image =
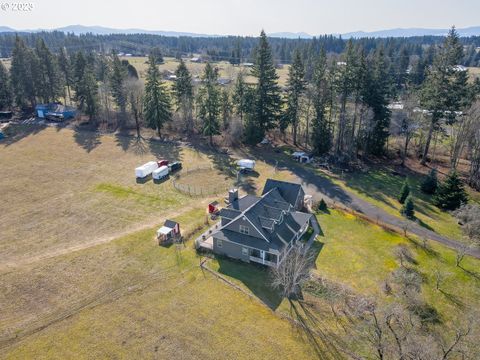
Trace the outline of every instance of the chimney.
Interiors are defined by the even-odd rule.
[[[236,200],[238,199],[238,189],[236,188],[232,188],[234,189],[229,190],[229,194],[228,198],[229,204],[231,204]]]

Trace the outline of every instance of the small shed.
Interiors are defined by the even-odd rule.
[[[173,241],[175,239],[180,237],[180,227],[179,223],[176,222],[171,220],[166,220],[164,224],[161,228],[157,230],[157,239],[159,243],[160,244]]]
[[[216,201],[212,201],[214,202],[209,203],[207,209],[207,210],[209,214],[214,214],[218,213],[220,209],[219,208],[219,203]]]

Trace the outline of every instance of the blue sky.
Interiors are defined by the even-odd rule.
[[[127,1],[97,0],[21,0],[34,3],[33,11],[25,13],[0,10],[0,25],[21,29],[44,28],[52,28],[75,24],[104,26],[118,28],[141,28],[151,30],[167,30],[214,34],[257,35],[263,27],[269,33],[282,31],[297,32],[303,31],[314,35],[328,33],[342,33],[360,30],[368,31],[402,27],[447,28],[453,25],[460,27],[480,25],[480,0],[402,0],[336,0],[191,0],[131,0]],[[0,0],[1,3],[18,2],[19,0]]]

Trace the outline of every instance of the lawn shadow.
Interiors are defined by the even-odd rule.
[[[44,125],[34,124],[15,124],[11,123],[9,127],[4,131],[6,137],[0,141],[0,145],[9,146],[14,144],[31,135],[36,135],[48,127]]]
[[[179,144],[175,141],[152,139],[148,139],[150,140],[146,140],[148,144],[148,148],[150,152],[157,159],[166,159],[171,162],[180,160],[180,152],[181,148]]]
[[[310,310],[307,303],[301,299],[296,301],[289,300],[290,306],[290,317],[294,320],[298,327],[306,337],[307,341],[311,345],[319,359],[340,359],[344,357],[339,351],[335,344],[339,340],[331,334],[322,328],[324,328],[318,316],[314,312]],[[300,306],[298,308],[296,304]]]
[[[430,226],[421,220],[417,218],[416,217],[416,222],[422,227],[427,229],[433,232],[435,232],[435,230]]]
[[[317,259],[323,249],[325,245],[325,243],[318,240],[315,240],[312,244],[309,250],[310,253],[313,259],[313,268],[316,269],[317,269],[316,262]],[[323,237],[323,233],[322,231],[322,235]]]
[[[283,300],[281,294],[270,286],[271,282],[270,275],[267,267],[250,263],[244,263],[240,261],[233,260],[220,256],[215,256],[219,264],[218,272],[224,275],[231,277],[240,281],[259,299],[272,310],[276,310]]]
[[[465,303],[457,296],[453,294],[447,292],[441,289],[438,290],[444,295],[447,300],[456,306],[461,309],[464,309],[465,307]]]
[[[80,129],[77,125],[74,132],[74,139],[76,143],[80,146],[88,153],[92,151],[101,144],[101,136],[99,132],[95,129]]]

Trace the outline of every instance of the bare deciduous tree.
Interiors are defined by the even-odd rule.
[[[141,137],[140,131],[143,108],[144,86],[141,80],[134,78],[129,78],[125,84],[125,88],[128,106],[130,110],[135,121],[137,135],[137,139]]]
[[[272,268],[272,282],[271,284],[273,288],[281,290],[284,297],[291,298],[299,294],[302,285],[310,276],[310,268],[313,261],[313,257],[309,252],[305,253],[301,247],[294,245],[293,247],[277,267]]]

